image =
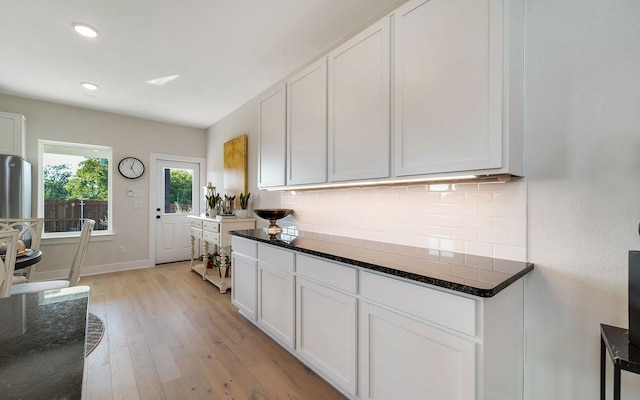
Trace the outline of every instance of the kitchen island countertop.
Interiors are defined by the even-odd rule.
[[[298,231],[295,227],[284,228],[283,233],[272,237],[262,229],[231,231],[231,235],[248,239],[350,265],[409,280],[432,285],[480,297],[492,297],[534,269],[533,263],[493,258],[419,247],[409,246],[319,233]]]
[[[13,399],[81,399],[85,355],[86,329],[90,289],[86,286],[77,286],[69,288],[17,295],[0,299],[0,316],[3,322],[0,326],[0,398],[8,400]]]

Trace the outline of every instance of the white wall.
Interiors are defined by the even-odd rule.
[[[627,327],[627,251],[640,248],[637,230],[640,219],[640,56],[640,2],[633,0],[533,0],[526,3],[526,123],[527,259],[535,264],[536,270],[526,277],[526,323],[527,335],[525,389],[525,400],[599,399],[599,323]],[[297,222],[316,229],[327,229],[329,223],[313,214],[316,209],[325,217],[331,214],[345,215],[344,209],[355,210],[357,201],[369,201],[373,204],[395,206],[403,210],[413,209],[410,196],[393,196],[390,189],[352,189],[296,193],[283,192],[280,203],[270,193],[260,192],[261,206],[285,206],[301,210]],[[249,179],[252,192],[256,190],[257,155],[257,104],[252,100],[209,130],[209,154],[220,154],[222,142],[237,133],[249,132]],[[359,236],[360,226],[372,230],[372,216],[351,216],[347,222],[333,219],[341,234]],[[623,372],[623,399],[640,399],[640,377]],[[211,175],[221,171],[221,164],[209,165]],[[385,238],[379,231],[376,237]]]
[[[142,160],[147,168],[145,174],[137,180],[129,180],[121,177],[115,168],[113,172],[113,229],[115,233],[111,240],[105,241],[92,240],[83,269],[83,273],[148,266],[149,230],[149,154],[158,153],[197,157],[206,157],[206,137],[205,130],[180,126],[85,109],[6,95],[0,95],[0,110],[25,115],[27,121],[26,136],[26,157],[34,166],[34,197],[37,186],[38,139],[43,139],[109,146],[113,147],[113,160],[114,164],[125,156],[134,156]],[[46,255],[37,268],[39,278],[64,277],[72,261],[75,244],[48,244],[45,240],[42,245]],[[134,199],[143,201],[143,209],[133,209],[133,198],[127,197],[127,189],[138,189],[143,191],[144,197]],[[118,245],[125,245],[126,254],[117,254]]]
[[[585,1],[534,0],[527,3],[526,80],[526,132],[527,148],[529,260],[536,264],[536,270],[526,282],[527,348],[526,383],[527,399],[597,399],[599,383],[599,323],[627,327],[627,251],[640,248],[637,230],[640,214],[640,3],[634,0]],[[640,399],[640,377],[623,373],[623,399]]]
[[[258,154],[259,133],[258,128],[258,106],[257,99],[253,99],[236,110],[231,114],[208,129],[207,134],[207,180],[213,183],[217,188],[218,193],[224,195],[224,156],[223,147],[224,143],[242,134],[247,134],[248,147],[247,151],[248,163],[248,191],[251,195],[250,200],[250,209],[279,207],[280,201],[280,192],[258,191],[257,186]],[[258,219],[258,225],[263,227],[264,221]]]

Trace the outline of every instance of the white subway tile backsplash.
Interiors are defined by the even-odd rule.
[[[427,235],[434,237],[443,238],[451,238],[451,228],[446,227],[434,226],[433,227],[429,227],[427,231]]]
[[[526,247],[526,233],[522,233],[510,232],[509,235],[509,239],[508,244],[512,246],[522,247]]]
[[[453,204],[451,207],[451,215],[468,216],[474,216],[478,215],[478,204]]]
[[[511,260],[526,260],[526,247],[520,246],[515,246],[495,245],[494,250],[493,257]]]
[[[482,216],[497,217],[510,217],[512,218],[517,217],[520,215],[526,215],[526,204],[478,204],[478,215]]]
[[[379,187],[346,188],[322,190],[281,192],[281,203],[283,207],[295,209],[294,219],[285,223],[295,223],[300,230],[304,230],[402,245],[460,253],[466,253],[468,257],[481,256],[520,261],[526,260],[526,204],[527,200],[525,179],[502,183],[422,184]],[[460,274],[464,279],[481,279]]]
[[[453,252],[457,252],[464,253],[465,249],[465,242],[460,240],[448,239],[443,239],[445,238],[441,239],[440,240],[440,249]]]
[[[483,230],[479,230],[478,235],[478,241],[483,242],[494,244],[498,244],[509,245],[509,233],[503,231]]]
[[[493,198],[495,204],[526,204],[526,192],[521,190],[512,191],[504,190],[495,190]]]
[[[494,199],[493,192],[481,191],[483,192],[477,191],[479,192],[469,192],[465,193],[464,202],[474,204],[489,204],[493,203]]]
[[[494,229],[494,219],[489,217],[466,216],[465,219],[465,227],[471,229]]]
[[[452,238],[457,240],[478,242],[478,229],[458,228],[452,228]]]
[[[493,257],[493,245],[488,243],[472,242],[465,242],[465,253],[478,255],[488,257]]]
[[[499,230],[511,232],[526,233],[526,229],[527,225],[526,223],[526,219],[520,218],[516,218],[495,217],[493,220],[493,225],[494,229]]]
[[[441,192],[441,194],[440,199],[441,203],[452,204],[457,204],[464,203],[465,201],[465,192],[457,191],[450,191],[448,192]]]
[[[464,216],[456,215],[452,215],[448,216],[446,215],[440,217],[440,225],[455,228],[461,228],[465,227],[465,220]]]

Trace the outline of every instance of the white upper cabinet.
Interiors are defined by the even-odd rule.
[[[305,69],[287,82],[287,185],[323,183],[327,181],[327,77],[326,58],[322,58]]]
[[[258,184],[259,188],[281,186],[285,186],[285,179],[286,129],[286,89],[284,83],[259,101],[259,134],[260,138],[259,153],[259,175]]]
[[[329,142],[328,165],[329,181],[339,181],[390,177],[390,171],[390,39],[390,20],[387,16],[329,54],[328,105],[329,109],[328,144]]]
[[[312,185],[326,186],[342,183],[413,181],[460,176],[507,175],[524,176],[523,159],[523,45],[524,19],[523,0],[410,0],[287,81],[286,88],[261,103],[260,187]],[[284,183],[281,178],[283,157],[274,153],[286,137],[286,170]],[[281,97],[286,97],[286,130],[277,124],[283,114]],[[277,111],[267,110],[280,104]],[[266,131],[274,136],[269,140]]]
[[[25,157],[25,118],[23,115],[1,112],[0,113],[0,154],[10,154]]]
[[[506,0],[415,0],[402,5],[394,14],[394,108],[394,174],[400,177],[405,176],[453,172],[504,173],[522,175],[522,2]]]

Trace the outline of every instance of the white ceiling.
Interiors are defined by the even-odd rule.
[[[268,87],[280,80],[377,16],[391,9],[399,0],[19,0],[0,0],[0,92],[8,94],[201,128],[207,128]],[[77,35],[71,26],[71,22],[84,22],[97,28],[100,34],[96,39],[88,39]],[[179,74],[178,78],[162,86],[147,84],[148,80]],[[81,81],[93,82],[101,88],[92,93],[79,85]]]

